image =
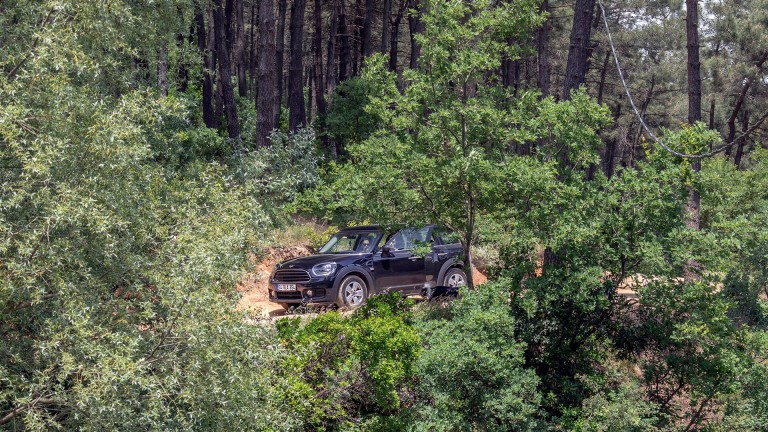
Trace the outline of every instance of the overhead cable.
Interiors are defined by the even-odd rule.
[[[597,0],[603,20],[611,49],[619,77],[631,106],[639,122],[643,129],[649,137],[667,151],[675,156],[688,159],[702,159],[716,154],[723,151],[747,136],[760,126],[768,116],[767,111],[752,127],[745,131],[730,142],[719,145],[707,153],[697,154],[687,154],[679,152],[671,148],[654,134],[646,124],[635,104],[625,80],[623,72],[621,68],[608,23],[605,9],[601,0]]]

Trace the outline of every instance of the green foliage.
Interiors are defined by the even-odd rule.
[[[404,300],[398,293],[371,297],[365,306],[350,316],[343,316],[336,312],[325,313],[305,323],[299,318],[281,320],[276,324],[283,343],[295,354],[282,366],[292,384],[283,397],[288,405],[305,420],[306,427],[320,430],[332,429],[364,414],[391,412],[400,408],[400,394],[412,379],[414,365],[420,350],[420,338],[413,327],[410,309],[412,302]]]
[[[451,431],[456,430],[535,430],[539,424],[538,413],[541,397],[537,390],[538,379],[533,371],[523,368],[523,353],[525,345],[518,342],[515,336],[516,321],[508,307],[509,293],[498,285],[488,284],[471,291],[464,291],[462,298],[450,304],[450,318],[425,316],[420,325],[420,331],[426,344],[418,363],[418,403],[412,411],[412,424],[407,430]]]
[[[638,341],[643,350],[645,380],[651,400],[659,405],[661,411],[688,423],[689,427],[697,425],[704,421],[703,414],[709,412],[716,401],[722,397],[734,394],[739,388],[739,378],[749,369],[752,362],[752,355],[745,342],[749,334],[737,328],[727,315],[729,305],[723,295],[712,286],[704,282],[689,283],[660,281],[650,283],[639,291],[640,299]],[[688,404],[678,404],[681,397],[688,398]]]
[[[296,194],[312,186],[319,180],[318,172],[322,157],[318,154],[315,133],[311,128],[297,130],[289,134],[275,130],[270,137],[271,146],[256,149],[242,155],[238,155],[233,163],[236,174],[241,181],[252,183],[257,187],[260,193],[260,198],[276,206],[288,204],[295,198]]]
[[[336,88],[327,114],[325,118],[326,133],[329,138],[338,142],[340,148],[344,149],[349,145],[361,142],[369,137],[379,126],[381,119],[377,114],[366,111],[365,107],[374,88],[373,83],[369,80],[359,77],[355,77],[339,84]]]

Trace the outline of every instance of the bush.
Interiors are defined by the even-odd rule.
[[[405,390],[413,374],[413,367],[420,349],[420,339],[413,327],[410,309],[412,303],[395,293],[370,298],[365,306],[350,316],[344,316],[336,312],[329,312],[303,323],[300,318],[280,320],[277,325],[280,336],[285,346],[295,353],[282,366],[292,384],[284,397],[287,405],[305,420],[305,427],[314,430],[331,430],[363,415],[388,413],[399,409],[401,401],[400,393]]]
[[[516,430],[534,430],[539,424],[539,406],[541,397],[537,390],[539,381],[534,372],[523,368],[523,355],[524,345],[515,339],[516,320],[510,313],[508,305],[509,293],[497,284],[485,284],[472,291],[465,291],[462,298],[452,303],[450,314],[430,312],[418,326],[425,344],[424,350],[417,364],[418,389],[418,405],[411,411],[412,417],[410,429],[440,431],[469,430],[499,431]]]

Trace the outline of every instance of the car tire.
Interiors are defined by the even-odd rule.
[[[336,304],[341,309],[353,310],[358,308],[364,304],[368,296],[368,288],[366,283],[361,277],[354,275],[349,275],[344,278],[339,285]]]
[[[441,285],[456,288],[467,285],[467,278],[466,274],[462,269],[454,267],[449,269],[445,274],[442,281]]]

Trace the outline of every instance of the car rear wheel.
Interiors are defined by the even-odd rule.
[[[354,275],[351,275],[344,278],[339,286],[337,301],[338,308],[355,309],[361,306],[365,301],[367,299],[368,291],[366,282],[358,276]]]
[[[456,288],[467,285],[467,277],[464,271],[459,268],[450,268],[446,273],[443,278],[442,285],[454,288]]]

